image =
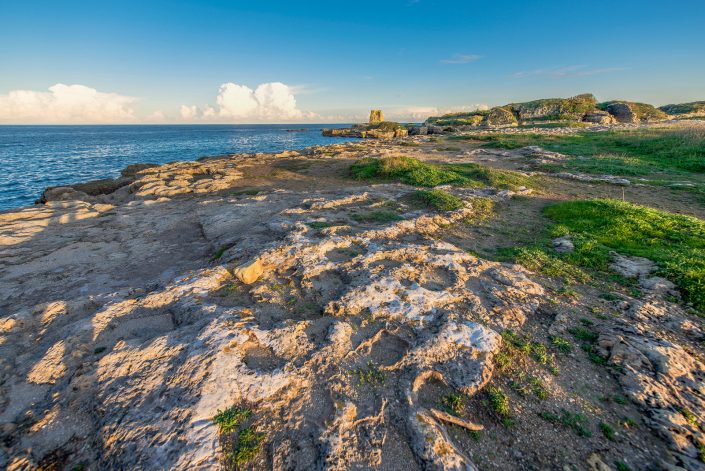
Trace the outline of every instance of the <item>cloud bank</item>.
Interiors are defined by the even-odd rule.
[[[101,92],[93,88],[78,84],[68,85],[57,83],[46,91],[14,90],[4,95],[0,95],[0,123],[28,123],[45,124],[68,123],[78,124],[89,123],[99,123],[103,124],[131,122],[135,121],[133,105],[136,100],[135,98],[114,93]]]
[[[313,119],[318,115],[300,110],[297,105],[293,88],[280,82],[261,83],[254,90],[245,85],[229,82],[221,85],[216,100],[215,106],[207,105],[202,110],[194,105],[182,105],[180,111],[182,119],[189,121],[199,120],[214,121],[257,122],[277,122]]]

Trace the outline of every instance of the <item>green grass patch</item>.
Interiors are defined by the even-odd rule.
[[[354,178],[363,180],[370,179],[392,180],[419,187],[432,187],[449,184],[464,187],[483,188],[488,186],[505,189],[536,186],[535,179],[516,172],[493,169],[470,163],[464,164],[440,165],[424,162],[417,159],[403,156],[378,158],[363,158],[353,163],[350,169],[350,175]]]
[[[675,214],[616,200],[566,201],[547,207],[544,213],[560,225],[557,229],[563,233],[569,233],[573,238],[577,250],[567,258],[575,264],[606,271],[610,260],[609,252],[613,250],[623,255],[644,257],[658,263],[657,273],[672,281],[680,288],[686,301],[692,304],[699,313],[705,314],[705,221],[693,217]]]
[[[590,276],[585,272],[581,270],[574,265],[540,248],[522,247],[515,251],[515,261],[528,269],[542,274],[546,276],[558,278],[568,283],[586,282],[590,280]]]
[[[411,195],[413,200],[417,203],[428,208],[434,209],[438,211],[452,211],[462,208],[464,205],[463,201],[459,198],[443,190],[423,190],[415,192]]]
[[[483,141],[486,147],[509,149],[515,149],[531,145],[537,145],[549,150],[575,156],[588,157],[583,159],[570,159],[562,166],[556,168],[577,170],[582,172],[621,175],[646,175],[660,171],[695,173],[705,173],[705,131],[701,129],[659,128],[624,131],[592,132],[584,132],[568,135],[511,134],[489,134],[477,136],[457,136],[456,139],[469,139]]]
[[[356,221],[362,223],[381,223],[397,221],[404,219],[400,215],[394,212],[390,211],[384,211],[380,210],[362,214],[355,214],[350,217]]]

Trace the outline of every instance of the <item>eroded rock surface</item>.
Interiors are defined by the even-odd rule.
[[[520,326],[535,311],[543,291],[521,268],[483,260],[432,238],[438,229],[471,215],[471,206],[443,215],[412,209],[400,202],[411,189],[402,185],[377,185],[315,192],[279,190],[256,195],[219,193],[243,175],[235,161],[215,160],[137,169],[126,184],[106,194],[65,194],[69,201],[49,201],[46,205],[2,214],[0,382],[0,416],[4,466],[14,469],[52,464],[94,463],[103,468],[184,469],[222,466],[221,441],[212,416],[233,404],[246,404],[253,409],[254,426],[266,436],[268,467],[294,469],[400,466],[403,461],[443,469],[473,469],[472,460],[456,447],[444,424],[418,396],[428,382],[440,382],[472,396],[492,378],[492,355],[501,346],[500,330]],[[402,220],[379,225],[353,216],[394,203]]]

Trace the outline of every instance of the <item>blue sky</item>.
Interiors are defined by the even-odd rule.
[[[705,99],[705,0],[649,1],[460,1],[404,0],[339,2],[251,1],[105,1],[97,2],[0,0],[0,122],[41,122],[41,113],[51,114],[51,120],[96,122],[319,121],[348,121],[364,115],[370,107],[382,107],[390,115],[401,118],[477,106],[590,92],[603,100],[620,98],[661,104]],[[80,85],[84,88],[53,87],[57,84]],[[35,94],[17,95],[19,89]]]

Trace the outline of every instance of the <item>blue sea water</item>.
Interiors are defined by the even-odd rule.
[[[26,126],[0,126],[0,210],[31,205],[46,187],[117,177],[123,168],[132,163],[164,163],[180,160],[193,160],[201,157],[237,153],[274,152],[340,142],[340,138],[323,137],[320,132],[322,125],[99,125]],[[287,132],[287,129],[306,129],[306,132]]]

